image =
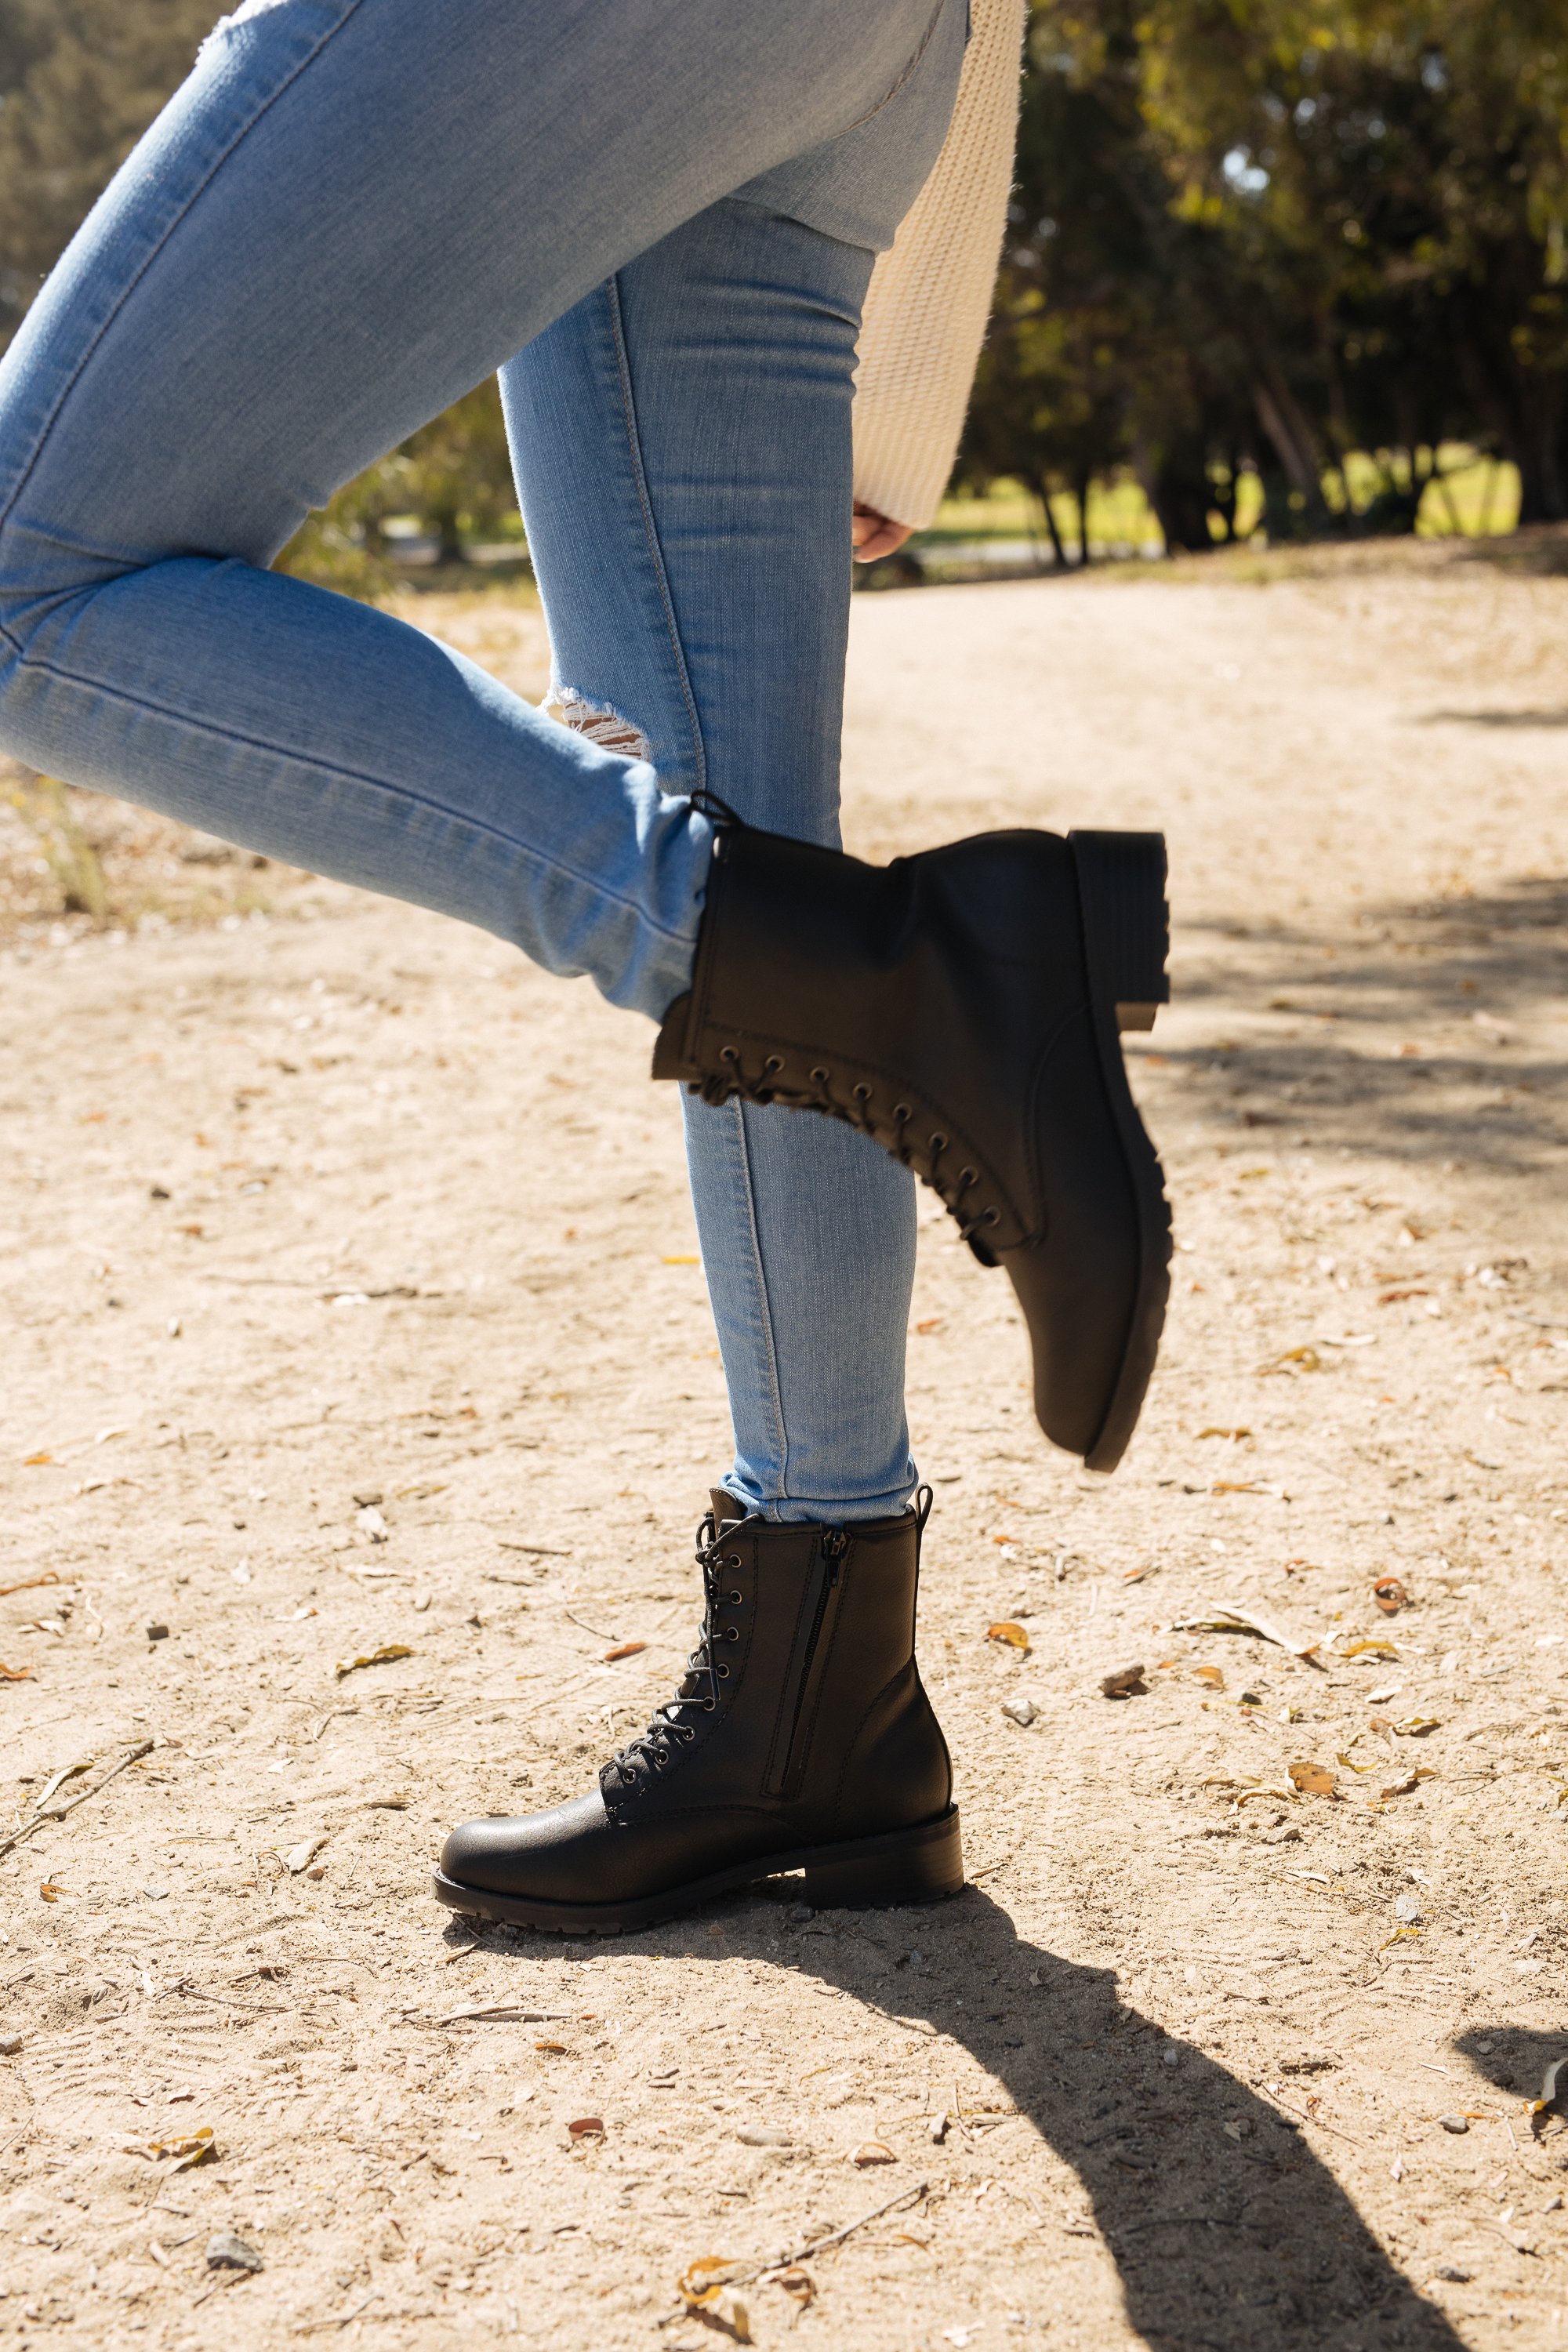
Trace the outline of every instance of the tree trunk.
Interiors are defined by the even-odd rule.
[[[1080,477],[1074,483],[1074,493],[1078,505],[1079,568],[1085,568],[1089,564],[1090,557],[1087,503],[1090,483],[1089,478]]]
[[[1033,490],[1041,507],[1058,569],[1066,571],[1067,563],[1065,551],[1052,507],[1049,486],[1042,479],[1032,484]]]

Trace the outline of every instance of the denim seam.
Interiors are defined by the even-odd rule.
[[[56,678],[68,685],[189,730],[195,735],[239,745],[289,762],[305,771],[379,792],[411,807],[429,811],[478,835],[502,844],[520,859],[575,884],[625,908],[653,932],[674,942],[689,943],[690,933],[667,928],[635,899],[622,895],[597,875],[585,875],[469,814],[461,814],[404,786],[375,775],[344,767],[331,767],[302,753],[188,715],[32,657],[17,647],[19,667]]]
[[[778,1375],[776,1349],[764,1262],[761,1246],[756,1203],[742,1107],[737,1100],[732,1105],[747,1217],[747,1227],[760,1311],[760,1322],[770,1395],[775,1424],[774,1443],[778,1464],[779,1500],[787,1497],[789,1453],[788,1433]]]
[[[262,119],[341,31],[363,1],[348,0],[343,13],[278,85],[256,107],[214,162],[125,285],[63,385],[41,429],[11,498],[0,510],[0,530],[4,527],[26,488],[67,402],[102,341],[120,316],[127,301],[203,194]]]
[[[936,0],[936,5],[921,42],[894,83],[880,100],[842,131],[834,135],[834,143],[874,120],[904,89],[918,68],[933,38],[947,0]]]
[[[606,287],[612,334],[633,478],[680,690],[690,729],[698,785],[701,790],[707,783],[705,751],[700,717],[684,654],[646,473],[628,349],[625,334],[618,277],[612,277]]]

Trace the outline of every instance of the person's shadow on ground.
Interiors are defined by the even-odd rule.
[[[798,1936],[798,1966],[894,2015],[921,2020],[966,2046],[1080,2179],[1098,2231],[1120,2268],[1130,2325],[1163,2351],[1202,2346],[1235,2352],[1310,2346],[1312,2352],[1461,2351],[1448,2321],[1393,2264],[1342,2188],[1276,2108],[1200,2050],[1174,2039],[1119,2000],[1112,1972],[1077,1964],[1020,1938],[1005,1909],[974,1886],[949,1907],[909,1914],[897,1940],[923,1957],[885,1977],[885,1949],[847,1932]]]
[[[1391,2262],[1339,2183],[1276,2108],[1196,2047],[1175,2040],[1118,1999],[1112,1972],[1072,1963],[1019,1937],[1005,1910],[973,1885],[949,1905],[905,1913],[833,1914],[785,1928],[784,1961],[897,2019],[921,2021],[965,2046],[1080,2179],[1095,2228],[1119,2265],[1130,2325],[1161,2352],[1462,2352],[1461,2338]],[[777,1963],[780,1909],[795,1890],[786,1883],[724,1906],[732,1937]],[[647,1939],[650,1962],[671,1948],[668,1931]],[[1072,2227],[1069,2213],[1045,2225]]]

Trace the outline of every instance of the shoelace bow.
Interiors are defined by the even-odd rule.
[[[676,1696],[655,1710],[646,1727],[613,1756],[609,1762],[623,1786],[636,1782],[640,1771],[661,1768],[679,1744],[688,1744],[696,1738],[696,1727],[679,1720],[682,1709],[710,1712],[717,1706],[718,1669],[713,1648],[722,1636],[717,1620],[723,1602],[719,1573],[725,1565],[725,1536],[710,1512],[700,1524],[695,1554],[704,1580],[704,1606],[697,1646],[688,1656],[682,1685]]]

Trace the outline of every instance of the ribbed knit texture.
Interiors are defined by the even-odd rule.
[[[865,307],[854,413],[855,497],[883,516],[918,528],[932,519],[951,473],[994,289],[1014,164],[1021,50],[1027,0],[973,0],[971,33],[951,126],[937,162],[889,249],[876,263]]]

